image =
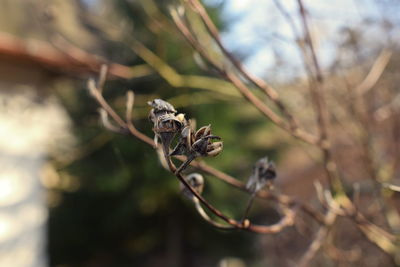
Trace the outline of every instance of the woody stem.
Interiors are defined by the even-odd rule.
[[[251,208],[254,200],[254,198],[256,194],[254,193],[253,192],[249,199],[247,203],[247,205],[241,221],[243,223],[245,219],[246,219]]]
[[[175,174],[179,174],[180,173],[185,169],[186,169],[189,164],[190,166],[190,164],[195,158],[195,156],[188,156],[185,162],[181,164],[177,170],[176,169]]]

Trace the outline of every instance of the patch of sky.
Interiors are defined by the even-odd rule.
[[[276,72],[274,68],[278,62],[285,62],[281,66],[280,71],[290,76],[298,74],[298,70],[302,68],[302,62],[293,32],[287,20],[282,14],[274,3],[275,0],[206,0],[205,3],[209,5],[222,5],[222,15],[224,20],[230,24],[226,31],[222,33],[223,42],[230,51],[246,56],[244,63],[249,70],[257,75],[264,77]],[[336,54],[336,47],[341,38],[342,30],[346,27],[362,26],[366,18],[374,20],[382,19],[382,11],[378,7],[375,0],[337,0],[333,1],[303,0],[307,8],[310,20],[310,28],[313,35],[319,59],[323,68],[328,68],[334,61]],[[296,0],[277,0],[293,19],[298,32],[302,33],[301,21],[299,17],[298,5]],[[374,32],[375,36],[381,38],[382,32]]]

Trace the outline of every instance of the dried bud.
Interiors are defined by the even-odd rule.
[[[272,180],[277,177],[276,176],[275,166],[273,162],[268,160],[267,156],[257,161],[253,168],[253,173],[250,177],[246,186],[246,188],[252,192],[253,193],[255,193],[262,189],[265,185],[272,185]]]
[[[221,138],[217,136],[211,135],[211,127],[209,124],[208,126],[204,126],[199,129],[194,135],[194,138],[192,146],[192,150],[195,154],[197,156],[215,156],[219,154],[222,150],[223,146],[223,142],[212,142],[212,140],[220,140]]]
[[[156,133],[160,133],[171,132],[176,133],[180,131],[182,127],[182,122],[173,114],[166,113],[158,117],[156,122],[154,126],[154,130]]]
[[[210,125],[200,128],[194,135],[190,126],[186,126],[181,132],[181,137],[179,142],[171,154],[172,155],[185,155],[193,158],[201,156],[205,157],[208,156],[215,156],[219,154],[222,150],[223,146],[223,142],[211,142],[214,140],[220,140],[221,138],[217,136],[211,135],[211,129]]]
[[[200,194],[203,192],[204,184],[204,179],[202,175],[198,173],[191,173],[185,177],[185,179],[192,187],[196,192]],[[194,197],[192,193],[185,185],[181,184],[180,183],[180,187],[181,191],[184,195],[190,199],[193,199]]]
[[[193,143],[192,148],[192,152],[194,152],[196,156],[204,156],[202,157],[211,156],[215,156],[219,154],[222,150],[223,146],[223,142],[213,142],[211,141],[215,139],[220,140],[220,137],[216,136],[210,136],[203,137]]]
[[[156,145],[159,137],[162,143],[166,149],[170,144],[176,133],[180,131],[183,126],[186,122],[183,114],[175,115],[176,111],[174,107],[169,103],[163,100],[159,99],[155,99],[147,103],[154,108],[150,111],[149,118],[154,124],[153,130],[156,134],[155,139]]]
[[[175,148],[174,149],[170,154],[172,156],[184,155],[188,156],[190,154],[191,140],[191,128],[190,126],[186,126],[181,132],[181,136],[179,141]]]

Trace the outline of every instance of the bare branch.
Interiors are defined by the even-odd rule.
[[[108,61],[96,55],[91,54],[70,46],[65,46],[64,49],[58,49],[46,42],[37,40],[21,39],[8,33],[0,32],[0,55],[16,57],[23,62],[29,64],[33,63],[39,66],[56,73],[60,72],[69,75],[73,74],[77,75],[98,73],[102,65]],[[132,77],[132,71],[130,67],[115,63],[109,64],[110,74],[115,77],[126,78]]]
[[[201,205],[198,199],[194,197],[193,201],[194,201],[197,212],[200,214],[203,219],[215,227],[221,229],[227,230],[231,230],[236,229],[235,227],[231,225],[227,225],[221,224],[211,219],[204,210],[201,206]]]
[[[316,254],[324,243],[328,234],[330,229],[336,220],[337,216],[336,213],[331,210],[328,210],[327,214],[325,216],[325,220],[326,224],[320,227],[307,251],[304,253],[297,266],[302,267],[310,266],[309,265],[310,261],[314,258]]]
[[[185,38],[192,46],[213,68],[219,72],[222,77],[224,77],[232,83],[247,100],[251,103],[263,114],[267,117],[275,124],[279,127],[283,129],[293,136],[303,141],[314,145],[318,145],[318,139],[314,136],[298,128],[293,128],[285,123],[275,112],[262,102],[259,98],[254,95],[251,91],[242,81],[237,75],[232,72],[230,72],[223,68],[208,54],[200,43],[192,33],[188,26],[186,25],[184,21],[175,9],[171,9],[171,15],[177,27]]]
[[[373,87],[378,81],[389,62],[393,53],[389,50],[385,49],[383,49],[380,53],[375,61],[372,66],[369,72],[362,82],[357,86],[356,86],[355,90],[356,94],[361,95],[366,93],[373,88]]]
[[[132,124],[132,114],[134,102],[134,95],[133,91],[129,90],[126,95],[126,118],[127,124]]]
[[[395,185],[387,183],[383,183],[383,185],[384,187],[396,192],[400,192],[400,186]]]
[[[102,89],[97,88],[96,85],[95,81],[93,79],[89,79],[87,86],[91,94],[102,108],[121,128],[122,129],[126,129],[133,135],[142,141],[152,146],[154,146],[154,144],[153,140],[136,129],[132,123],[128,123],[123,120],[107,102],[104,98],[101,93]],[[104,72],[103,76],[107,75]]]
[[[298,128],[297,123],[292,114],[290,114],[286,107],[281,101],[277,92],[269,85],[263,80],[259,78],[247,71],[244,67],[226,48],[222,43],[219,33],[218,29],[212,21],[204,7],[199,0],[190,0],[191,5],[194,7],[194,11],[199,15],[211,36],[217,44],[220,49],[227,59],[238,69],[241,74],[253,84],[261,89],[276,105],[281,111],[289,120],[291,124],[292,129],[294,130]]]
[[[311,55],[315,70],[316,80],[320,83],[322,83],[323,79],[323,77],[319,62],[316,53],[311,35],[308,24],[307,19],[307,13],[302,0],[298,0],[297,3],[298,1],[299,10],[302,21],[304,31],[305,35],[305,39],[309,47],[311,54]]]
[[[100,108],[99,110],[101,121],[104,127],[109,130],[113,132],[120,133],[121,133],[121,128],[116,126],[111,123],[109,119],[108,114],[103,108]]]
[[[107,65],[105,64],[103,64],[100,69],[100,71],[98,80],[97,84],[97,88],[101,94],[104,87],[107,77],[107,76],[109,69]]]

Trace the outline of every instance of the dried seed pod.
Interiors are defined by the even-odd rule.
[[[191,140],[192,136],[191,131],[191,127],[189,126],[187,126],[182,129],[180,139],[178,143],[174,149],[170,154],[172,156],[182,155],[186,155],[186,156],[190,154]]]
[[[182,127],[183,126],[181,121],[173,114],[166,113],[158,117],[156,122],[154,126],[154,131],[157,133],[169,132],[173,132],[175,133],[180,131]]]
[[[200,194],[203,192],[204,184],[204,179],[202,175],[198,173],[191,173],[185,177],[185,179],[193,188],[196,192]],[[195,197],[194,196],[190,190],[184,185],[181,182],[180,187],[181,191],[183,195],[184,195],[190,199],[192,199]]]
[[[162,112],[173,113],[177,113],[177,112],[173,106],[168,102],[161,99],[155,99],[153,100],[148,102],[149,105],[153,107],[154,114],[155,113]]]
[[[194,153],[196,157],[197,156],[204,156],[202,157],[211,156],[215,156],[219,154],[222,150],[222,142],[214,142],[213,144],[212,140],[217,139],[215,140],[220,140],[220,137],[216,136],[208,135],[209,136],[202,137],[198,140],[195,141],[192,146],[192,153]]]
[[[274,163],[272,161],[268,161],[268,157],[263,157],[265,158],[262,158],[256,162],[253,168],[253,172],[249,179],[247,183],[246,188],[253,193],[255,193],[262,189],[264,186],[268,185],[272,186],[272,182],[276,177],[276,172]]]
[[[211,125],[207,125],[202,127],[197,131],[196,132],[193,139],[198,140],[203,137],[209,136],[211,133]]]
[[[223,142],[213,142],[207,146],[207,148],[206,152],[207,156],[214,157],[218,155],[223,149]]]
[[[208,156],[215,156],[219,154],[222,150],[223,146],[223,142],[211,142],[214,140],[220,140],[221,138],[217,136],[211,135],[211,129],[210,125],[202,127],[195,133],[192,133],[191,125],[187,125],[181,132],[181,138],[179,142],[170,155],[185,155],[189,157],[193,158],[201,156],[205,157]]]
[[[169,146],[175,136],[181,129],[186,123],[186,119],[184,118],[184,114],[175,115],[177,111],[175,109],[171,104],[163,100],[159,99],[155,99],[147,103],[154,108],[152,108],[149,115],[149,119],[154,123],[153,131],[155,132],[155,142],[157,146],[159,138],[167,151],[169,150]]]
[[[177,133],[181,130],[182,126],[182,122],[178,119],[177,119],[175,115],[170,113],[167,113],[162,115],[158,117],[154,127],[153,130],[155,132],[156,136],[160,137],[161,141],[164,146],[169,148],[169,146],[176,134]]]

